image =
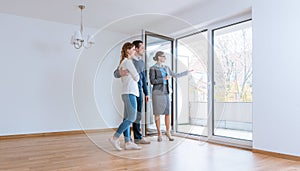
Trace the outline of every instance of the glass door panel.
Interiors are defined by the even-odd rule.
[[[213,30],[212,34],[213,38],[213,78],[214,82],[213,91],[213,135],[246,140],[252,140],[252,25],[251,21],[242,22]]]
[[[172,70],[173,68],[173,39],[165,36],[145,31],[145,48],[146,50],[145,61],[147,72],[148,87],[150,98],[151,100],[152,98],[152,85],[150,84],[149,73],[149,68],[155,64],[156,63],[153,59],[154,56],[157,51],[162,51],[164,52],[166,56],[166,60],[165,65],[169,66]],[[155,133],[157,133],[155,123],[152,107],[152,101],[150,100],[146,107],[146,111],[145,122],[146,132],[145,132],[147,135]],[[164,115],[161,115],[160,119],[161,127],[161,131],[165,131],[166,129],[165,124]],[[173,94],[171,94],[171,106],[173,106]],[[171,118],[173,118],[173,107],[171,110]],[[174,87],[172,85],[172,81],[169,81],[170,87]],[[172,127],[173,123],[171,120],[171,125]]]
[[[208,48],[207,31],[203,31],[197,33],[182,37],[177,39],[177,64],[177,72],[182,72],[191,69],[195,70],[186,77],[177,79],[177,107],[178,105],[177,114],[177,132],[190,134],[197,135],[208,136],[207,118],[208,120],[208,53]]]

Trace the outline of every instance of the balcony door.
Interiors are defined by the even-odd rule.
[[[171,126],[176,133],[202,136],[206,140],[235,144],[245,146],[251,146],[252,136],[252,24],[251,20],[248,20],[228,25],[219,25],[210,26],[205,30],[187,35],[174,39],[166,36],[144,31],[144,41],[146,50],[145,59],[146,69],[148,70],[154,64],[153,57],[157,51],[164,51],[167,57],[166,65],[170,66],[173,71],[178,72],[193,69],[194,71],[187,76],[176,79],[172,79],[171,85],[173,89],[173,93],[171,94],[172,116]],[[144,134],[151,134],[156,133],[156,128],[152,110],[152,103],[151,101],[145,105],[146,107]],[[165,131],[164,117],[161,117],[161,128]],[[150,95],[152,87],[148,84]],[[149,71],[147,71],[148,83],[149,81]],[[176,42],[176,46],[173,46],[173,42]]]
[[[155,123],[152,107],[152,100],[151,102],[152,96],[152,85],[150,84],[149,73],[149,68],[155,64],[156,63],[153,59],[154,56],[157,51],[162,51],[164,52],[166,56],[166,60],[165,65],[169,66],[172,70],[173,68],[173,45],[174,39],[166,36],[146,31],[144,33],[144,41],[146,53],[145,56],[145,67],[147,71],[148,88],[150,97],[150,102],[145,104],[146,108],[146,114],[144,119],[145,121],[145,128],[143,132],[143,133],[147,135],[151,134],[155,134],[157,133]],[[161,127],[161,131],[163,132],[166,130],[164,118],[164,115],[161,115],[160,119]],[[172,106],[173,106],[173,94],[170,95],[171,105]],[[173,107],[172,107],[171,112],[171,118],[173,118],[173,114],[174,112]],[[173,87],[173,81],[169,81],[170,87]],[[171,121],[171,126],[173,129],[173,119]]]
[[[198,32],[181,37],[176,40],[176,44],[177,58],[176,60],[177,72],[182,72],[191,69],[195,70],[186,77],[180,78],[176,80],[177,86],[177,121],[176,130],[178,133],[182,133],[195,135],[208,136],[208,103],[208,52],[207,29],[202,31]]]
[[[213,107],[213,135],[220,137],[228,137],[236,139],[247,140],[252,141],[252,25],[251,20],[246,21],[237,23],[212,30],[213,54],[213,78],[214,82],[213,91],[213,99],[212,103]]]

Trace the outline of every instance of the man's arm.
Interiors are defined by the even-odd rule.
[[[147,79],[146,75],[146,71],[144,71],[142,72],[142,76],[143,88],[142,86],[143,90],[144,94],[145,94],[145,98],[146,102],[148,102],[150,98],[148,92]]]
[[[121,78],[118,67],[114,72],[114,77],[117,78]]]
[[[119,69],[117,68],[114,72],[114,77],[116,78],[120,78],[124,76],[126,76],[130,73],[129,72],[126,68],[126,70]]]
[[[146,72],[144,71],[142,71],[142,87],[143,85],[142,89],[143,87],[143,91],[146,97],[147,95],[148,97],[148,90],[147,83]]]

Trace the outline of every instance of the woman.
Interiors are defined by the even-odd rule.
[[[137,110],[137,102],[136,100],[138,96],[139,98],[139,91],[137,82],[139,81],[139,74],[138,74],[132,61],[132,59],[135,53],[135,47],[132,43],[128,42],[123,45],[121,53],[121,58],[119,68],[120,69],[129,71],[129,75],[121,77],[122,84],[122,99],[124,103],[124,116],[123,121],[119,126],[117,130],[111,138],[109,139],[111,143],[117,150],[121,150],[119,138],[122,133],[124,134],[125,140],[125,149],[129,150],[130,149],[141,149],[141,147],[137,146],[135,143],[131,142],[130,133],[130,124],[136,120]]]
[[[171,136],[170,131],[170,109],[171,111],[170,103],[170,99],[169,95],[170,93],[169,88],[169,84],[168,80],[172,77],[178,78],[186,75],[193,70],[183,72],[181,73],[174,73],[168,66],[164,65],[163,65],[166,59],[164,52],[160,51],[158,51],[153,58],[156,62],[156,64],[151,67],[150,70],[150,81],[153,86],[152,93],[153,113],[155,117],[155,122],[158,134],[158,142],[162,141],[162,136],[160,128],[160,115],[165,115],[166,135],[168,137],[169,141],[173,141],[175,139]]]

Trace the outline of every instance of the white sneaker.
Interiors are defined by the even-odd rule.
[[[136,144],[132,142],[126,142],[125,145],[125,149],[128,150],[139,150],[143,147],[141,147]]]
[[[112,136],[111,138],[109,138],[110,143],[111,143],[116,150],[121,151],[122,149],[120,146],[120,141],[118,140],[114,140]]]

